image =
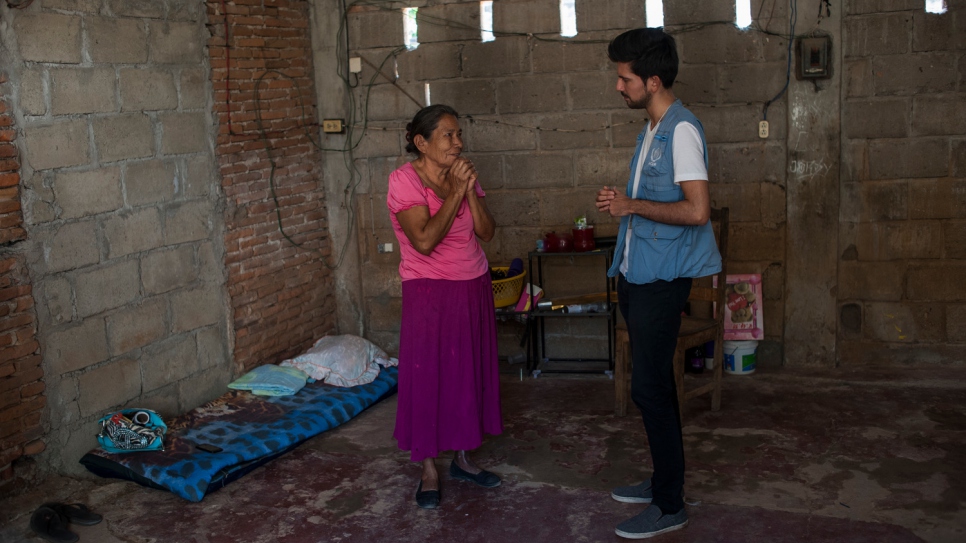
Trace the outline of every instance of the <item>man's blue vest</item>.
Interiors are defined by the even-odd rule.
[[[679,278],[695,278],[713,274],[721,271],[721,260],[710,221],[700,226],[689,226],[662,224],[635,214],[622,217],[613,262],[607,274],[612,278],[619,273],[629,228],[633,237],[630,242],[627,281],[636,284],[646,284],[659,280],[670,281]],[[698,119],[677,100],[667,110],[654,137],[642,168],[640,184],[636,195],[632,194],[635,175],[647,127],[638,135],[635,153],[630,166],[630,178],[625,192],[629,197],[659,202],[676,202],[684,199],[683,189],[674,182],[672,146],[675,128],[679,122],[689,122],[697,128],[702,140],[706,166],[708,156],[703,127]]]

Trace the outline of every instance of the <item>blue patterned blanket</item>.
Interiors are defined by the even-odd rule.
[[[168,423],[169,430],[164,440],[165,451],[111,454],[97,447],[79,460],[90,471],[100,476],[127,479],[149,487],[168,490],[189,501],[198,502],[208,493],[229,483],[268,461],[289,451],[307,439],[343,424],[367,408],[395,391],[398,373],[396,367],[384,368],[372,383],[349,388],[343,388],[317,383],[307,385],[295,395],[274,397],[256,396],[248,392],[232,390],[217,399],[191,411]],[[213,445],[223,450],[215,453],[197,449],[197,445]]]

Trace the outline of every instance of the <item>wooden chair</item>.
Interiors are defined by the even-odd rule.
[[[724,298],[727,257],[729,221],[729,208],[711,210],[711,219],[722,260],[722,269],[716,276],[716,287],[702,285],[705,281],[696,280],[689,296],[693,313],[695,302],[708,304],[713,303],[713,309],[708,313],[709,317],[688,316],[682,318],[673,364],[677,395],[683,421],[684,404],[687,400],[711,392],[711,410],[718,411],[721,401],[721,383],[723,363],[723,332]],[[614,378],[615,382],[615,412],[617,416],[626,416],[630,397],[632,362],[626,325],[622,319],[617,325],[616,336],[617,343]],[[710,341],[714,341],[714,366],[711,381],[689,390],[686,389],[685,368],[685,352],[692,348],[701,346]]]

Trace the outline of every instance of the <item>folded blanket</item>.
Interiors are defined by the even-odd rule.
[[[232,389],[251,391],[253,394],[267,396],[282,396],[295,394],[304,387],[308,377],[306,373],[297,368],[289,367],[282,367],[275,365],[269,364],[257,367],[228,385]]]

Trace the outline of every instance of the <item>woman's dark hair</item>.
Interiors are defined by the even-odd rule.
[[[676,79],[679,61],[674,38],[659,28],[641,28],[624,32],[612,40],[608,47],[608,57],[613,62],[630,62],[633,73],[644,80],[652,76],[658,76],[665,88],[670,89]]]
[[[405,137],[407,142],[406,149],[407,152],[418,155],[419,151],[414,142],[415,135],[421,135],[428,141],[438,125],[443,116],[450,115],[458,119],[458,114],[452,107],[441,104],[435,104],[421,109],[416,114],[411,122],[407,124]]]

